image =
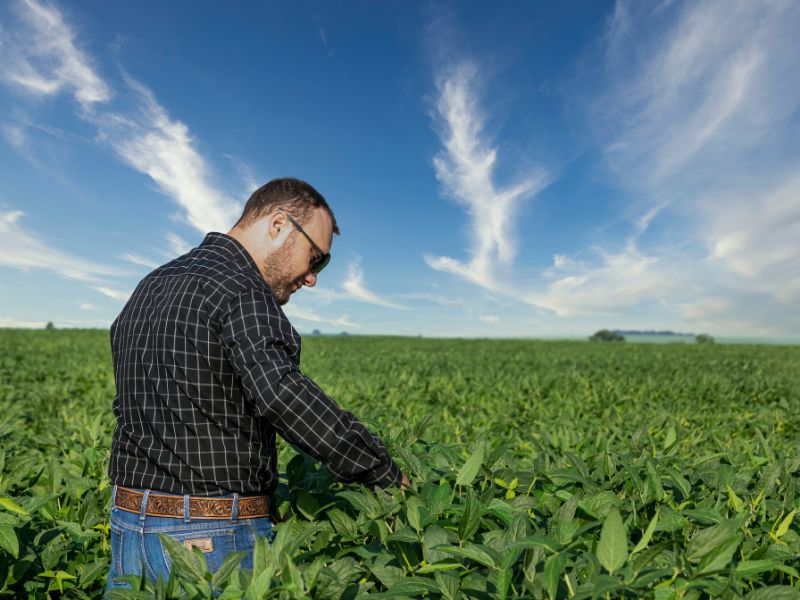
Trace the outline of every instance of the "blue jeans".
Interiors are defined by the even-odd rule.
[[[112,560],[106,590],[116,587],[128,587],[123,583],[114,581],[115,577],[131,574],[141,575],[143,563],[146,576],[154,581],[159,577],[168,580],[171,563],[170,559],[157,534],[164,533],[187,546],[197,545],[203,552],[210,572],[217,571],[228,553],[252,550],[256,536],[267,537],[271,541],[274,536],[273,523],[269,518],[229,519],[191,519],[187,517],[159,517],[133,513],[114,507],[112,502],[110,529]],[[240,563],[243,568],[252,568],[252,551]],[[112,497],[116,497],[116,485]],[[158,491],[159,494],[174,495]],[[236,497],[232,494],[222,497]]]

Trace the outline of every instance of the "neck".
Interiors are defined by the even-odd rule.
[[[266,274],[263,265],[263,258],[258,250],[259,244],[257,243],[258,237],[257,233],[254,231],[255,227],[243,228],[234,226],[227,234],[238,241],[252,257],[258,268],[262,278],[266,279]]]

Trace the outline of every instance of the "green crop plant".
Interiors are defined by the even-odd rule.
[[[363,417],[382,437],[413,483],[405,494],[332,483],[323,467],[285,444],[281,448],[280,512],[284,516],[273,544],[259,543],[252,570],[241,569],[234,554],[217,573],[208,573],[202,554],[163,539],[174,568],[169,582],[128,577],[131,589],[113,591],[116,598],[357,598],[363,595],[391,598],[769,598],[800,598],[800,347],[660,345],[486,340],[438,340],[347,336],[304,339],[303,369],[342,405]],[[45,332],[0,331],[0,597],[99,598],[102,594],[109,561],[108,522],[110,488],[106,473],[114,391],[107,332],[58,330]]]

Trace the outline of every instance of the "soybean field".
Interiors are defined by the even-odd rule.
[[[303,370],[341,405],[363,419],[380,436],[413,483],[405,494],[331,482],[324,467],[286,445],[281,448],[280,521],[274,542],[257,545],[253,570],[242,569],[235,554],[215,573],[208,573],[202,554],[162,538],[174,566],[171,580],[154,582],[133,576],[128,590],[114,590],[114,598],[311,598],[354,599],[359,597],[470,599],[515,598],[800,599],[800,346],[647,344],[320,336],[303,339]],[[115,394],[108,331],[74,330],[34,331],[0,330],[0,596],[19,598],[102,598],[110,558],[108,522],[111,490],[106,471],[114,419],[110,408]]]

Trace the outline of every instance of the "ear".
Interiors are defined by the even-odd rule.
[[[276,211],[267,215],[267,233],[268,237],[279,245],[282,244],[291,232],[291,225],[284,211]]]

